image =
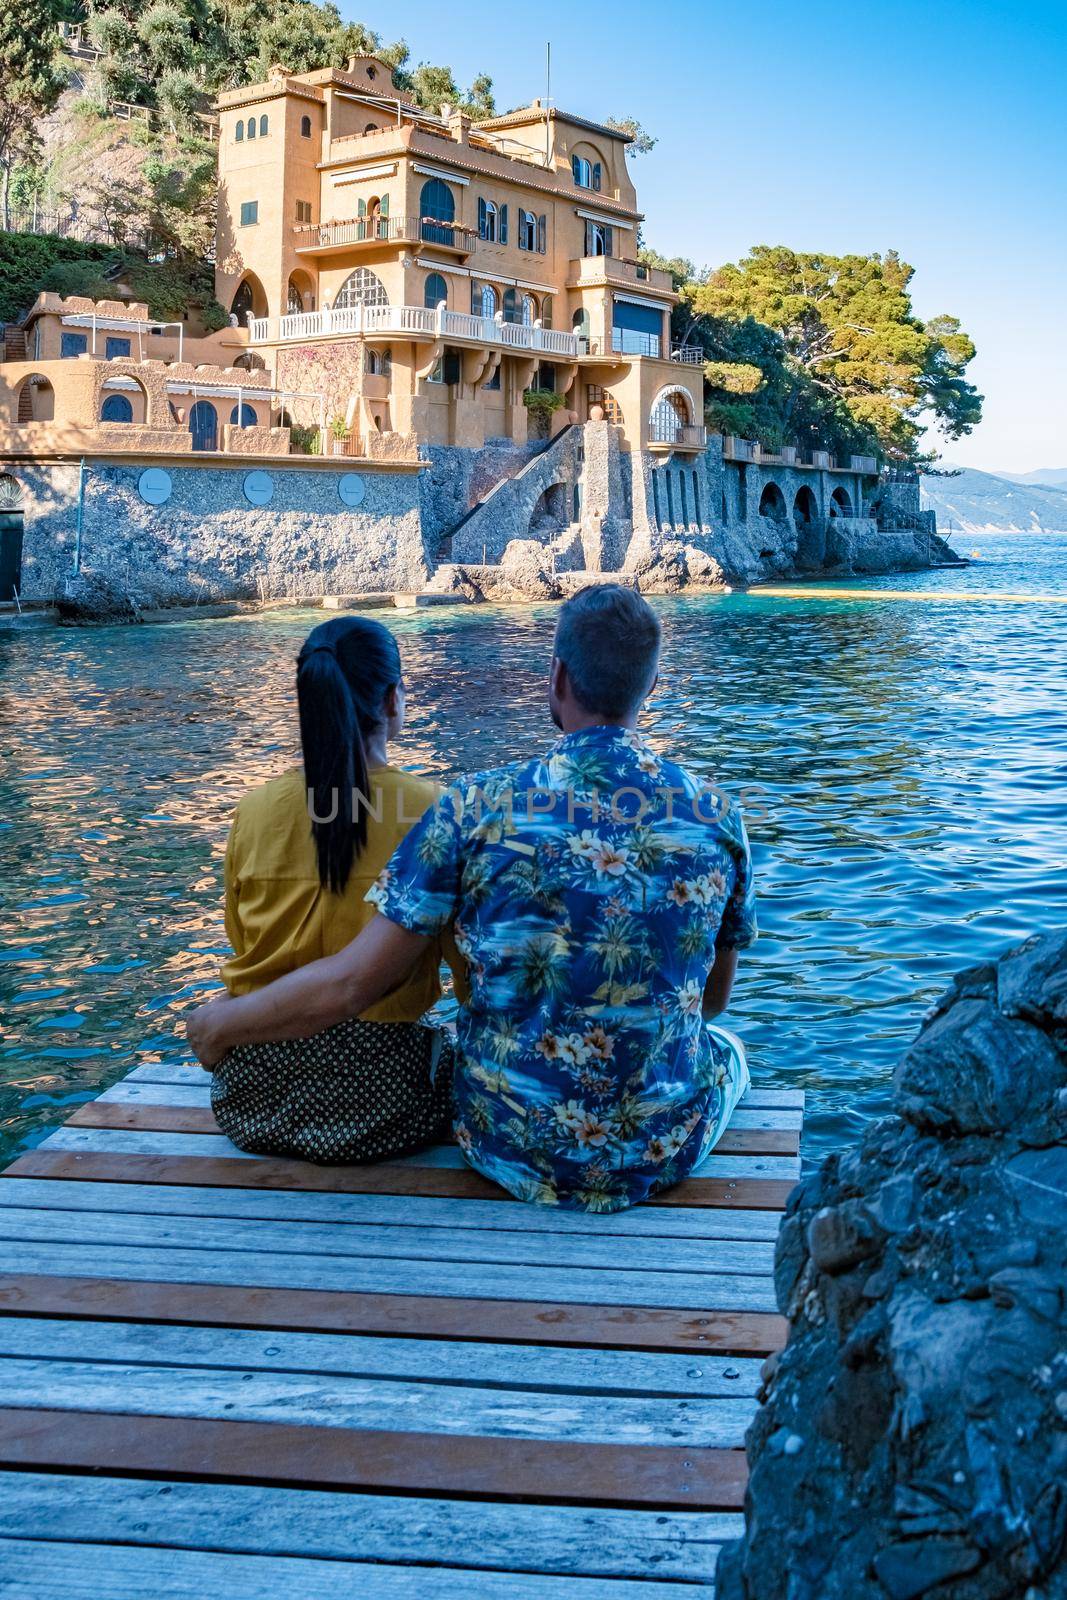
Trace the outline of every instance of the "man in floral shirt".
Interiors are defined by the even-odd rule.
[[[191,1037],[202,1058],[241,1042],[311,1033],[362,1010],[401,977],[423,942],[450,923],[469,969],[470,997],[459,1013],[455,1081],[457,1139],[471,1165],[522,1199],[603,1211],[622,1209],[685,1177],[713,1147],[748,1080],[743,1057],[727,1038],[710,1032],[704,1020],[726,1004],[739,950],[755,938],[751,862],[741,814],[720,792],[660,755],[635,731],[636,717],[657,676],[660,625],[648,604],[631,590],[606,584],[583,590],[561,609],[550,682],[550,710],[563,735],[544,757],[470,777],[453,786],[406,836],[371,895],[381,914],[340,956],[303,968],[266,989],[219,1006],[226,1023]]]

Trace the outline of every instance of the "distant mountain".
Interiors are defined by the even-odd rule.
[[[1013,482],[1021,484],[1033,484],[1054,487],[1067,487],[1067,468],[1044,468],[1024,474],[1003,473],[999,475]]]
[[[962,469],[957,476],[943,477],[924,475],[921,480],[923,503],[936,511],[942,535],[952,531],[975,532],[994,529],[1010,531],[1067,531],[1067,485],[1062,488],[1020,481],[972,469]]]

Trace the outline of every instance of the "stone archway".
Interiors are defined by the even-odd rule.
[[[235,317],[239,326],[248,327],[252,319],[267,316],[267,300],[265,292],[258,278],[253,273],[246,273],[239,284],[231,302],[231,315]]]
[[[570,509],[567,485],[562,482],[556,482],[546,487],[539,496],[531,511],[528,527],[528,538],[542,539],[547,535],[558,533],[567,527],[570,519]]]
[[[832,493],[829,504],[829,513],[831,518],[842,517],[850,517],[854,514],[852,501],[848,491],[843,485],[839,485]]]
[[[794,499],[793,512],[794,523],[799,527],[803,526],[812,526],[818,519],[818,506],[813,492],[809,485],[802,485],[797,491]]]
[[[783,494],[777,483],[770,481],[765,484],[761,493],[758,509],[758,515],[780,523],[786,522],[788,518],[787,505]]]

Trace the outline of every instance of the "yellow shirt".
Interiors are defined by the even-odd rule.
[[[442,791],[434,782],[389,766],[370,772],[371,804],[366,845],[356,859],[344,891],[335,895],[320,885],[302,768],[295,769],[249,793],[239,802],[231,827],[225,862],[225,928],[235,953],[222,967],[222,980],[233,995],[254,990],[291,971],[343,949],[377,913],[364,898],[404,836]],[[431,944],[406,981],[362,1015],[364,1021],[415,1022],[441,997],[440,966],[443,956],[451,966],[460,998],[466,998],[466,972],[449,933]]]

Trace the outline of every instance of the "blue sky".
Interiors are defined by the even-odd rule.
[[[659,139],[656,149],[633,164],[648,243],[711,266],[736,259],[757,241],[832,251],[896,249],[917,268],[912,291],[919,315],[959,315],[980,350],[969,374],[986,395],[985,420],[969,439],[945,446],[946,458],[987,470],[1067,466],[1067,273],[1067,211],[1063,165],[1067,147],[1067,7],[1044,0],[1026,6],[982,0],[927,0],[927,4],[823,0],[722,5],[683,0],[661,7],[629,0],[598,8],[546,0],[534,8],[466,0],[462,33],[451,23],[455,9],[416,0],[397,6],[342,0],[343,13],[411,46],[412,59],[450,63],[462,85],[488,71],[502,110],[544,93],[545,40],[552,40],[554,101],[563,108],[594,116],[635,116]]]

